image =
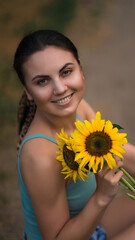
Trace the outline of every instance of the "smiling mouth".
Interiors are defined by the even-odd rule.
[[[54,103],[64,103],[68,101],[73,95],[75,93],[72,93],[72,94],[62,99],[55,101],[51,101]]]

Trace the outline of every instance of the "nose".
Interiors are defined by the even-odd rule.
[[[58,79],[54,81],[53,91],[54,95],[61,95],[67,91],[67,87],[63,79],[62,81],[59,77]]]

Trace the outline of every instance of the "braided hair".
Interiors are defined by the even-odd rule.
[[[27,61],[30,56],[38,51],[44,50],[46,48],[50,46],[54,46],[68,51],[71,52],[79,64],[80,64],[78,54],[78,52],[75,46],[71,41],[71,40],[62,34],[56,31],[52,30],[39,30],[25,36],[19,44],[14,57],[14,63],[13,65],[16,72],[21,82],[27,89],[26,85],[25,78],[23,70],[23,64]],[[22,96],[19,104],[18,115],[18,125],[19,123],[18,130],[19,137],[18,150],[25,135],[26,134],[31,123],[36,111],[36,106],[33,100],[29,101],[25,92],[24,92]]]
[[[18,111],[17,118],[19,124],[18,129],[19,140],[17,146],[17,151],[19,151],[21,143],[24,137],[27,132],[30,125],[34,117],[36,110],[36,106],[33,100],[28,100],[27,96],[25,92],[26,91],[24,91],[20,100],[19,105]]]

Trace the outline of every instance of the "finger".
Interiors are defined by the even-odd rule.
[[[102,176],[106,174],[111,170],[109,169],[108,168],[107,164],[104,164],[103,168],[102,169],[102,170],[97,173],[98,175]]]
[[[116,160],[117,170],[120,166],[121,167],[124,165],[123,160],[119,159],[121,160]]]
[[[114,176],[113,178],[114,184],[118,183],[122,176],[123,176],[123,173],[120,169]]]
[[[112,169],[108,169],[108,165],[106,164],[105,163],[101,171],[97,173],[98,175],[102,177],[104,175],[111,175],[111,176],[115,174],[118,170],[119,168],[123,166],[124,163],[123,162],[120,158],[116,160],[116,163],[117,167]]]
[[[115,157],[114,155],[115,160],[121,160],[121,158],[115,155]]]
[[[117,169],[112,169],[114,170],[110,170],[105,176],[105,179],[107,179],[111,181],[113,185],[114,183],[114,186],[117,182],[118,184],[118,182],[122,176],[123,174],[123,172],[122,171]]]
[[[117,168],[110,169],[106,171],[103,173],[107,178],[111,178],[117,174],[120,170],[119,171],[119,167],[120,167],[124,164],[120,161],[118,161],[117,164]],[[121,172],[122,172],[122,171],[121,170]]]

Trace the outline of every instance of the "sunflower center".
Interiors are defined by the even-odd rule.
[[[99,131],[98,131],[91,133],[86,139],[85,143],[86,147],[86,149],[90,155],[99,156],[99,157],[104,155],[107,154],[112,147],[112,141],[109,135],[106,133]]]
[[[79,166],[79,164],[78,163],[74,161],[75,157],[75,153],[67,148],[67,147],[66,143],[63,147],[63,157],[68,167],[73,170],[77,170]]]

